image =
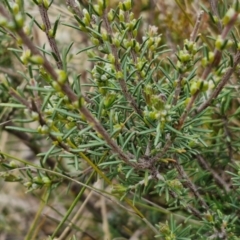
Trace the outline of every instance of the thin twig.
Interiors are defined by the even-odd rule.
[[[17,73],[8,68],[2,67],[0,65],[0,72],[2,72],[8,75],[18,79],[18,78],[22,77]]]
[[[126,98],[137,113],[142,116],[142,111],[138,106],[135,100],[132,95],[128,92],[128,89],[125,80],[121,78],[119,81],[121,88],[125,97]],[[119,59],[118,57],[117,50],[116,46],[112,45],[111,44],[112,53],[115,59],[115,67],[117,71],[121,71],[121,67],[120,63],[118,59]],[[112,29],[108,21],[107,16],[107,11],[105,10],[103,18],[106,28],[107,31],[112,37],[113,35]]]
[[[223,180],[223,178],[219,176],[219,174],[212,169],[204,158],[200,154],[196,155],[196,156],[199,163],[202,167],[204,169],[208,172],[211,173],[211,174],[214,179],[216,183],[217,184],[224,189],[227,193],[230,192],[230,188],[228,184]]]
[[[218,23],[217,23],[218,25],[218,29],[220,33],[222,29],[222,26],[220,18],[217,7],[218,7],[218,0],[208,0],[210,1],[210,5],[213,13],[214,15],[214,16],[218,18]]]
[[[38,6],[39,10],[43,23],[45,27],[45,32],[52,50],[56,56],[57,58],[56,64],[57,64],[58,69],[63,69],[63,66],[59,51],[57,45],[56,41],[54,37],[55,36],[50,36],[49,32],[51,29],[51,25],[47,11],[47,9],[42,5],[44,4],[39,4]]]
[[[226,139],[225,137],[226,140],[225,140],[228,151],[229,157],[229,161],[232,162],[233,154],[233,148],[231,142],[231,134],[228,127],[228,121],[227,116],[223,116],[223,127],[225,135]]]
[[[84,17],[77,4],[75,0],[66,0],[66,4],[73,9],[74,12],[81,18],[83,18]]]
[[[194,41],[192,42],[196,41],[197,36],[200,25],[201,24],[202,16],[204,12],[203,11],[199,11],[201,12],[198,14],[197,20],[195,24],[194,28],[191,34],[190,35],[190,41]]]
[[[195,208],[189,204],[187,203],[185,203],[184,206],[186,209],[188,211],[193,214],[193,215],[199,219],[202,219],[202,214]],[[170,195],[175,199],[178,199],[179,198],[177,194],[177,192],[176,194],[173,190],[169,190]],[[162,176],[161,174],[157,173],[156,176],[159,180],[163,181]]]
[[[209,209],[208,205],[207,204],[203,198],[202,198],[197,189],[197,188],[191,180],[190,180],[181,164],[180,165],[179,160],[175,155],[174,159],[176,160],[173,164],[176,168],[181,178],[184,180],[183,183],[184,186],[190,189],[196,198],[199,201],[203,208],[207,209],[205,210]]]
[[[214,67],[217,67],[221,60],[222,52],[215,48],[214,53],[213,62],[206,67],[201,77],[202,81],[206,80],[209,75]],[[178,123],[177,129],[179,130],[182,128],[185,121],[195,101],[199,95],[200,94],[200,90],[198,90],[191,98],[185,110],[181,116]],[[238,12],[236,12],[233,16],[229,22],[225,27],[222,32],[221,37],[223,40],[223,42],[226,38],[229,32],[232,28],[237,20],[238,16]]]
[[[171,146],[175,138],[175,136],[171,136],[167,141],[164,146],[161,152],[151,159],[152,164],[153,164],[159,159],[163,157],[163,156]],[[183,79],[183,75],[181,74],[180,73],[177,81],[177,85],[175,90],[173,99],[171,104],[173,105],[173,106],[177,104],[181,91],[181,84]],[[197,35],[200,25],[203,13],[203,11],[202,10],[199,14],[193,30],[190,36],[190,40],[195,42]],[[187,112],[191,109],[185,109],[186,113]],[[195,97],[190,100],[195,101]]]
[[[76,225],[77,220],[82,213],[89,200],[92,196],[93,195],[93,191],[91,191],[88,195],[84,201],[81,205],[74,217],[73,217],[71,221],[58,238],[58,240],[62,240],[66,239],[66,238],[70,231],[73,226]]]
[[[193,113],[193,117],[194,116],[201,112],[209,106],[212,102],[219,94],[223,88],[227,83],[229,80],[231,76],[234,72],[236,68],[240,62],[240,51],[239,51],[235,54],[233,62],[233,66],[227,70],[221,80],[217,86],[212,92],[207,100],[199,106],[197,110]]]

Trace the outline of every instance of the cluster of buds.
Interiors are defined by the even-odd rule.
[[[194,62],[193,64],[194,57],[198,50],[196,43],[187,39],[185,39],[184,44],[184,49],[179,51],[177,56],[178,60],[176,66],[179,72],[180,73],[184,73],[188,71],[193,68]]]
[[[200,78],[198,79],[192,79],[190,87],[190,91],[191,95],[193,95],[198,91],[206,92],[209,88],[209,84],[207,80],[203,80]]]
[[[23,27],[24,25],[24,17],[20,10],[20,5],[17,0],[16,2],[9,2],[9,6],[13,15],[14,19],[14,21],[10,21],[4,17],[2,15],[0,18],[0,27],[4,27],[9,29],[11,30],[15,30]]]
[[[111,79],[113,79],[113,76],[117,76],[116,75],[114,68],[111,63],[104,63],[106,64],[101,63],[100,65],[95,65],[95,66],[91,72],[95,82],[96,82],[99,88],[99,92],[103,95],[106,95],[108,91],[106,87],[108,87],[110,78]],[[109,56],[110,61],[114,62],[115,61],[113,55]]]
[[[44,186],[50,186],[52,183],[51,179],[49,177],[45,176],[37,176],[33,178],[32,177],[31,181],[26,182],[25,181],[24,186],[27,187],[28,191],[31,191],[42,188]]]
[[[31,51],[28,49],[23,52],[21,57],[20,58],[23,64],[27,65],[29,63],[39,65],[41,66],[44,62],[44,60],[42,56],[38,55],[32,55]]]
[[[161,124],[163,127],[166,122],[171,122],[171,116],[169,115],[169,111],[171,107],[169,104],[166,104],[166,96],[163,94],[156,94],[152,88],[151,85],[147,85],[144,89],[145,101],[146,99],[147,106],[145,112],[144,110],[144,115],[146,119],[155,120],[157,120],[162,123]]]
[[[161,36],[162,35],[158,34],[158,28],[155,26],[149,26],[148,32],[147,33],[145,37],[143,37],[143,42],[147,41],[146,42],[147,46],[148,46],[149,50],[154,51],[160,46],[161,40]]]

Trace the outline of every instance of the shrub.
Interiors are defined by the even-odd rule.
[[[65,240],[72,230],[78,240],[82,229],[78,228],[79,211],[74,210],[79,200],[83,201],[87,193],[93,199],[101,199],[101,217],[97,220],[103,223],[89,233],[94,220],[85,231],[95,239],[112,239],[120,236],[135,240],[134,233],[140,235],[138,239],[190,239],[236,239],[240,236],[239,199],[240,166],[238,162],[239,156],[239,75],[240,49],[238,28],[239,20],[239,1],[230,4],[212,1],[210,6],[203,4],[197,15],[190,15],[180,2],[176,1],[182,12],[182,29],[176,30],[170,20],[172,14],[166,13],[165,21],[155,19],[155,26],[148,23],[142,24],[141,11],[132,10],[133,3],[129,0],[117,3],[105,0],[83,3],[72,0],[67,0],[64,6],[68,6],[70,12],[63,11],[63,16],[50,15],[53,1],[43,0],[33,0],[32,5],[38,8],[41,20],[26,10],[23,1],[19,0],[12,3],[6,1],[0,5],[1,42],[6,42],[7,51],[2,43],[1,54],[10,53],[1,62],[1,103],[2,129],[14,135],[24,144],[28,146],[36,158],[34,162],[13,154],[1,149],[1,177],[7,181],[18,181],[42,200],[39,209],[25,239],[33,239],[36,234],[44,206],[50,204],[54,195],[72,189],[71,200],[61,220],[48,235],[50,240],[57,236]],[[80,50],[74,41],[64,45],[57,39],[57,35],[64,37],[64,29],[69,29],[86,43]],[[50,47],[37,44],[36,27],[46,35]],[[91,63],[87,70],[80,69],[85,59],[78,59],[77,65],[72,65],[72,59],[79,53]],[[180,35],[185,25],[187,34],[185,39]],[[190,28],[191,19],[195,19],[196,24]],[[66,221],[72,222],[63,232]],[[99,210],[92,206],[88,211],[93,212]],[[69,16],[67,22],[64,14]],[[89,204],[90,198],[84,201]],[[202,19],[209,16],[209,20]],[[92,196],[90,192],[98,194]]]

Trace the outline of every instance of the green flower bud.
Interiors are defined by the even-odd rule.
[[[54,108],[47,108],[49,109],[45,109],[44,112],[46,115],[52,115],[54,111]]]
[[[32,179],[32,180],[34,183],[41,184],[42,182],[42,178],[39,176],[37,176]]]
[[[176,190],[182,190],[183,189],[183,185],[182,184],[178,179],[176,179],[168,181],[168,185],[172,188]]]
[[[39,185],[35,183],[33,183],[31,187],[33,191],[34,190],[35,190],[39,188]]]
[[[87,17],[83,17],[83,19],[82,20],[85,25],[85,26],[89,26],[90,24],[90,22]]]
[[[1,16],[0,19],[0,26],[2,27],[6,27],[8,22],[7,19]]]
[[[127,0],[123,2],[123,4],[125,11],[127,11],[131,10],[132,6],[131,5],[131,0]]]
[[[179,59],[183,62],[187,62],[191,60],[191,55],[186,51],[180,51],[179,55]]]
[[[199,86],[198,86],[197,82],[193,82],[190,87],[190,91],[191,95],[193,95],[199,90]]]
[[[209,83],[207,81],[203,81],[201,85],[201,89],[199,89],[203,92],[206,92],[209,88]]]
[[[104,101],[103,103],[106,108],[110,107],[113,103],[115,100],[117,96],[116,93],[112,92],[110,93],[109,93],[105,96]]]
[[[228,9],[227,13],[225,15],[222,20],[223,25],[227,25],[234,16],[236,13],[235,9],[231,8],[229,9]]]
[[[85,101],[83,97],[79,97],[78,102],[78,108],[80,108],[84,106],[85,105]]]
[[[134,47],[134,50],[138,53],[140,50],[140,45],[137,41]]]
[[[55,138],[59,141],[57,142],[62,142],[62,138],[63,140],[62,136],[58,136]]]
[[[90,24],[91,18],[88,11],[86,11],[88,10],[84,8],[83,10],[83,14],[84,16],[88,21]]]
[[[119,12],[119,20],[122,22],[124,22],[125,17],[124,16],[124,11],[120,9]]]
[[[46,121],[49,127],[52,127],[53,125],[53,120],[51,119],[47,119],[47,121]]]
[[[98,16],[101,16],[103,13],[103,8],[100,6],[96,4],[94,5],[93,6],[93,7]]]
[[[116,74],[116,79],[122,79],[124,75],[123,74],[121,71],[118,71]]]
[[[6,27],[11,30],[15,30],[17,26],[16,26],[15,22],[11,21],[9,23],[8,21]],[[20,23],[21,25],[21,20]]]
[[[48,35],[50,38],[54,38],[55,36],[54,37],[54,33],[53,29],[51,29],[48,31]]]
[[[17,40],[17,44],[20,46],[22,46],[23,42],[21,38],[20,37],[16,37],[18,38],[15,40]]]
[[[112,22],[114,17],[114,13],[112,8],[108,13],[107,16],[109,22]]]
[[[43,57],[39,55],[34,55],[30,57],[29,60],[31,63],[38,65],[43,65],[44,61]]]
[[[124,10],[123,7],[123,3],[121,2],[119,2],[119,6],[118,4],[119,9]]]
[[[29,26],[24,26],[23,30],[25,33],[25,34],[29,36],[31,34],[31,30],[30,30]]]
[[[203,67],[206,67],[209,63],[209,62],[205,56],[203,59],[202,57],[201,63]]]
[[[45,134],[49,133],[49,129],[47,125],[43,125],[41,131],[41,133]]]
[[[47,0],[42,0],[43,2],[43,4],[44,8],[48,10],[48,9],[50,5],[49,1]]]
[[[27,50],[23,52],[21,57],[20,58],[24,65],[25,63],[25,65],[28,64],[28,62],[31,56],[31,52],[28,48]]]
[[[97,46],[101,43],[100,42],[97,38],[91,37],[90,39],[93,44]]]
[[[222,49],[224,45],[224,41],[221,36],[218,36],[218,37],[215,42],[215,46],[218,50],[222,50]]]
[[[12,10],[14,14],[15,15],[19,13],[19,5],[17,3],[13,3],[11,7]]]
[[[52,81],[52,85],[55,90],[60,92],[61,91],[61,87],[58,82],[54,81],[53,83]]]
[[[9,164],[10,167],[13,168],[17,168],[18,166],[16,162],[15,161],[11,161]]]
[[[103,41],[108,41],[108,35],[106,31],[102,31],[104,32],[101,34]]]
[[[113,43],[116,47],[120,47],[120,40],[117,38],[113,38]]]
[[[24,24],[24,19],[21,13],[19,13],[15,16],[15,20],[18,28],[22,28]]]
[[[213,52],[209,52],[208,55],[209,62],[212,63],[214,60],[214,53]]]
[[[63,70],[57,70],[58,78],[57,80],[59,84],[63,85],[66,81],[68,77],[67,78],[67,73]]]
[[[118,184],[119,185],[114,185],[112,190],[111,193],[113,193],[113,194],[126,192],[127,188],[123,186]]]
[[[205,217],[208,222],[213,222],[214,220],[213,216],[212,216],[209,212],[205,214]]]
[[[51,184],[51,180],[46,176],[42,177],[42,182],[47,185],[50,185]]]
[[[43,24],[40,25],[40,26],[43,31],[46,31],[46,26]]]
[[[25,182],[23,185],[28,188],[30,188],[32,186],[32,182]]]
[[[108,56],[108,60],[113,64],[115,63],[115,58],[113,54],[109,54]]]
[[[39,116],[37,112],[33,112],[32,111],[31,116],[33,120],[38,120],[39,118]]]
[[[158,114],[154,111],[150,111],[148,114],[148,117],[152,120],[156,120],[158,118]]]
[[[171,233],[171,231],[168,224],[160,224],[160,228],[159,229],[161,233],[165,236],[172,234]]]

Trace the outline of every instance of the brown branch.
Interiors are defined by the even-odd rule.
[[[227,193],[230,192],[230,188],[229,186],[218,173],[213,170],[206,161],[199,153],[197,156],[196,154],[196,157],[201,167],[211,174],[217,185],[218,185],[226,191]]]
[[[226,71],[226,72],[217,86],[212,92],[209,97],[204,103],[199,106],[197,110],[193,113],[193,117],[194,116],[201,112],[209,106],[212,102],[219,94],[225,85],[226,85],[230,78],[233,73],[240,62],[240,51],[238,51],[235,55],[234,57],[233,66]]]
[[[175,162],[173,162],[173,164],[176,168],[181,178],[182,179],[186,181],[183,181],[183,185],[191,190],[194,195],[195,196],[198,201],[199,199],[199,201],[203,208],[207,209],[205,210],[209,209],[208,205],[207,204],[203,198],[202,198],[197,189],[197,188],[191,180],[190,180],[181,164],[180,165],[179,161],[175,155],[174,160],[175,158]]]
[[[199,219],[202,219],[202,214],[195,208],[189,204],[185,204],[185,208],[186,208],[188,212],[192,213],[193,215]],[[171,196],[175,199],[179,198],[178,197],[178,195],[173,191],[171,190],[169,191]]]
[[[218,5],[218,0],[208,0],[210,1],[210,5],[213,13],[215,17],[216,16],[218,18],[218,22],[217,25],[218,23],[218,29],[220,33],[222,29],[222,26],[220,18],[217,7]]]
[[[129,102],[134,109],[136,113],[137,113],[142,116],[142,110],[138,107],[136,102],[132,95],[128,92],[128,89],[125,80],[121,78],[119,81],[121,88],[125,97]],[[122,71],[120,63],[118,59],[117,49],[116,46],[112,45],[111,44],[112,53],[115,59],[115,67],[117,71]],[[103,18],[106,28],[107,31],[112,37],[113,35],[112,29],[109,23],[107,18],[107,14],[106,10],[105,10]]]
[[[183,204],[187,211],[192,213],[194,216],[200,219],[202,219],[202,215],[198,210],[188,203],[185,203]],[[164,179],[162,175],[156,170],[155,176],[156,178],[157,179],[161,181],[164,181]],[[179,198],[177,193],[172,190],[169,190],[170,195],[175,199]]]
[[[233,148],[231,142],[231,134],[228,127],[228,121],[227,116],[223,116],[223,127],[225,135],[227,149],[228,149],[229,158],[230,162],[232,162],[233,154]]]
[[[45,27],[45,32],[47,36],[48,40],[53,52],[54,52],[57,57],[58,60],[56,62],[58,69],[63,69],[63,66],[59,51],[57,45],[56,41],[54,37],[55,36],[50,36],[49,32],[51,29],[51,25],[47,11],[47,9],[42,5],[44,4],[39,4],[38,6],[41,17]]]
[[[190,36],[190,41],[194,41],[192,42],[196,41],[197,36],[200,25],[201,24],[202,16],[204,12],[203,11],[199,11],[201,12],[198,14],[197,20],[195,24],[194,28]]]
[[[2,67],[0,65],[0,72],[2,72],[8,75],[18,79],[21,77],[20,74],[19,74],[16,72],[15,72],[8,68]]]
[[[217,48],[215,48],[214,53],[213,62],[207,66],[204,71],[201,77],[201,78],[203,81],[207,79],[208,76],[211,72],[214,67],[217,67],[220,62],[222,54]],[[198,90],[191,98],[186,108],[186,109],[181,116],[178,123],[177,129],[179,130],[182,128],[185,121],[195,101],[199,95],[200,94],[200,90]],[[226,38],[229,32],[232,28],[237,20],[238,16],[238,12],[237,11],[225,27],[222,32],[221,37],[224,40],[222,41],[226,40]]]
[[[73,11],[81,18],[83,18],[84,17],[78,6],[75,1],[76,0],[66,0],[66,4],[71,8],[72,8]]]

